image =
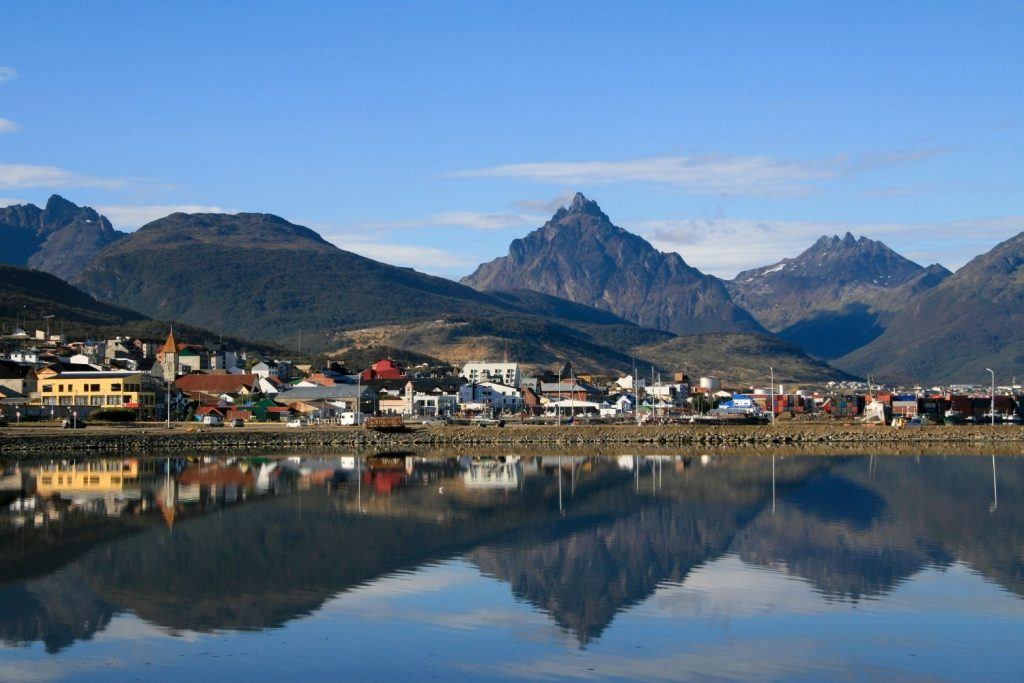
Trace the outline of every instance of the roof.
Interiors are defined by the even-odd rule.
[[[177,353],[179,348],[173,334],[173,329],[171,329],[167,338],[167,339],[163,345],[159,350],[160,353]]]
[[[299,401],[336,399],[341,398],[354,398],[365,394],[371,391],[370,387],[345,384],[338,384],[327,386],[298,387],[285,390],[275,396],[274,400],[280,403]]]
[[[222,408],[218,406],[212,405],[208,405],[200,407],[196,411],[197,415],[217,414],[223,416],[226,408]]]
[[[593,390],[579,383],[561,382],[562,383],[554,382],[552,383],[541,383],[540,390],[542,393],[557,392],[586,392]]]
[[[196,373],[179,377],[174,384],[180,390],[188,392],[204,392],[222,394],[230,394],[237,393],[244,389],[251,390],[257,380],[257,376],[252,374],[206,374]]]
[[[23,379],[34,371],[31,365],[24,365],[14,361],[0,359],[0,379]]]
[[[54,378],[67,379],[83,379],[126,378],[143,374],[138,371],[94,371],[92,372],[61,372]]]

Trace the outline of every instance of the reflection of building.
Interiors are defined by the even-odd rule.
[[[156,465],[151,461],[141,461],[134,459],[104,459],[78,463],[53,463],[29,470],[35,478],[35,494],[44,498],[56,496],[69,501],[75,506],[110,515],[120,514],[131,502],[139,500],[142,495],[140,480],[153,474]]]
[[[141,462],[136,459],[103,459],[79,463],[55,463],[47,464],[31,470],[36,478],[36,493],[42,497],[73,492],[101,493],[124,491],[128,489],[138,490],[140,477],[154,472],[155,466],[152,461]]]
[[[468,469],[463,476],[466,488],[503,489],[515,489],[519,484],[518,458],[509,458],[504,461],[490,460],[475,461],[471,462]]]

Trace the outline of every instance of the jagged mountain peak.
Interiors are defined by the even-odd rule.
[[[771,265],[741,272],[728,284],[732,297],[770,330],[821,357],[832,358],[848,353],[858,345],[868,343],[880,334],[902,300],[938,285],[950,274],[940,266],[925,268],[899,254],[883,243],[864,236],[856,237],[848,230],[844,235],[823,235],[808,248],[795,257],[783,259]]]
[[[462,282],[480,290],[528,289],[605,310],[638,324],[679,333],[716,332],[759,332],[763,330],[750,315],[734,304],[721,281],[687,265],[678,254],[661,252],[641,237],[614,225],[595,202],[578,192],[568,207],[561,207],[545,225],[512,242],[507,255],[482,265]]]
[[[55,193],[48,200],[43,210],[33,204],[15,205],[0,209],[0,238],[7,247],[0,255],[0,262],[18,266],[29,266],[68,280],[76,275],[100,250],[124,236],[113,228],[109,221],[90,207],[79,206]]]
[[[597,202],[589,199],[581,192],[576,192],[572,200],[568,206],[559,208],[548,223],[556,224],[568,218],[579,218],[585,216],[593,217],[610,224],[610,219],[601,209]]]

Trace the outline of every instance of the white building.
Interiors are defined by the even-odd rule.
[[[487,409],[504,412],[510,411],[514,412],[523,408],[522,392],[514,387],[494,382],[481,382],[474,384],[463,384],[459,390],[459,405],[466,406],[475,404]]]
[[[714,376],[708,376],[706,377],[701,377],[699,381],[700,383],[700,387],[705,390],[714,391],[721,389],[721,382],[719,378]]]
[[[482,361],[471,361],[466,364],[459,375],[472,383],[495,382],[512,387],[519,387],[521,383],[521,373],[518,363],[512,362]]]

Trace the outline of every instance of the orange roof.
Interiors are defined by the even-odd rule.
[[[160,353],[178,353],[179,347],[173,335],[173,329],[171,329],[167,338],[164,344],[160,349]]]

